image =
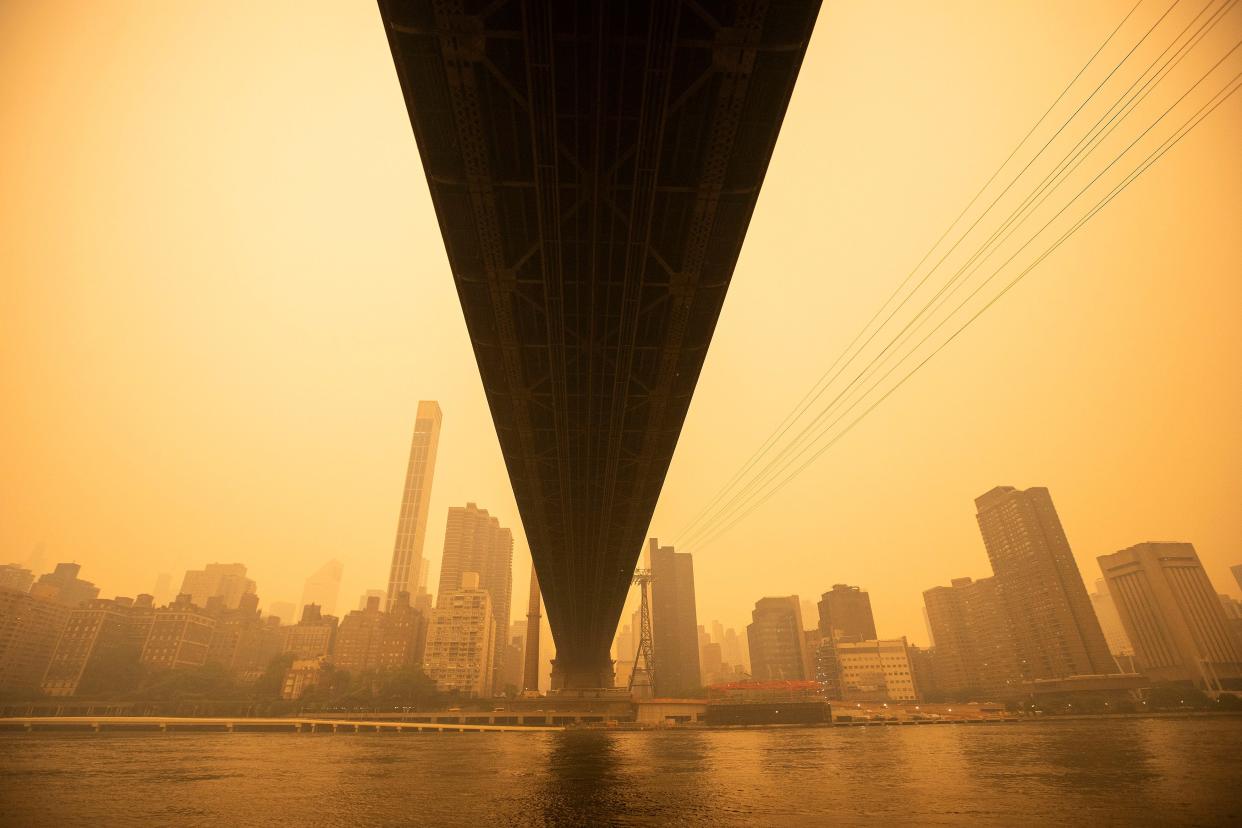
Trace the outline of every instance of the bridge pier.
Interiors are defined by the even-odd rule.
[[[602,661],[586,662],[571,662],[564,658],[552,659],[551,688],[552,692],[575,691],[587,691],[613,688],[615,675],[610,655],[606,653]]]

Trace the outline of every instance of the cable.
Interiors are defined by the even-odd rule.
[[[861,397],[857,399],[846,409],[846,414],[859,404],[866,395],[872,391],[898,368],[902,362],[914,353],[938,330],[950,321],[954,315],[963,307],[1005,267],[1010,263],[1058,217],[1094,184],[1101,177],[1138,143],[1156,124],[1166,116],[1188,95],[1226,59],[1240,46],[1242,46],[1242,41],[1240,41],[1224,56],[1188,90],[1176,101],[1153,123],[1104,169],[1066,205],[1017,251],[1012,255],[990,276],[969,295],[966,300],[944,319],[907,354]],[[777,470],[778,474],[788,468],[799,457],[804,454],[819,439],[845,417],[843,415],[832,422],[790,460]],[[763,486],[767,485],[766,482],[759,487],[760,492]],[[746,499],[752,498],[753,494]],[[746,509],[748,514],[750,509]],[[745,505],[744,503],[739,508]]]
[[[958,270],[905,325],[897,334],[794,438],[722,507],[714,514],[709,526],[721,518],[728,520],[729,513],[741,508],[774,477],[779,475],[793,460],[780,465],[782,459],[801,444],[808,444],[794,454],[794,459],[804,454],[807,448],[823,436],[824,431],[816,427],[838,404],[847,399],[857,385],[865,382],[892,355],[894,347],[899,348],[962,286],[956,282],[969,269],[968,279],[1017,229],[1081,164],[1085,159],[1147,96],[1151,91],[1219,21],[1237,0],[1227,0],[1173,56],[1127,101],[1126,96],[1147,76],[1165,54],[1179,42],[1190,28],[1216,1],[1211,0],[1201,10],[1129,86],[1045,178],[1041,186],[1024,200],[1010,216]],[[1104,86],[1102,81],[1055,134],[1059,135],[1085,105]],[[709,529],[704,527],[689,534],[688,542],[700,539]],[[1110,78],[1140,44],[1136,44],[1109,74]],[[1144,40],[1171,10],[1172,5],[1144,35]],[[1001,234],[1005,234],[995,248],[988,250]],[[1003,196],[1004,192],[988,207],[989,211]],[[1025,208],[1044,193],[1029,211]],[[1051,138],[1041,149],[1040,153],[1052,143]],[[1023,171],[1029,168],[1036,158],[1032,158]],[[927,281],[930,271],[920,284]],[[948,295],[940,299],[951,286]],[[807,438],[812,431],[818,432]],[[978,218],[971,229],[979,223]],[[1015,178],[1005,192],[1011,188]]]
[[[1238,73],[1219,91],[1161,145],[1037,258],[972,315],[935,349],[806,461],[743,512],[705,537],[698,545],[704,547],[729,530],[786,485],[836,443],[923,367],[955,340],[961,333],[1005,295],[1023,278],[1041,263],[1117,196],[1242,87],[1242,73]]]
[[[1004,160],[991,175],[901,282],[810,389],[742,467],[698,514],[676,537],[678,541],[700,522],[714,506],[772,445],[776,443],[823,392],[816,390],[889,305],[902,291],[920,269],[1038,129],[1145,0],[1137,1]]]
[[[813,393],[811,402],[823,395],[831,385],[841,374],[862,352],[874,339],[879,333],[910,300],[944,262],[983,219],[1010,190],[1017,181],[1021,178],[1082,110],[1095,96],[1100,90],[1129,59],[1180,2],[1180,0],[1174,0],[1112,69],[1105,76],[1044,144],[1009,182],[1000,193],[983,211],[975,220],[923,277],[914,288],[889,314],[858,349],[849,358],[823,387]],[[1139,4],[1136,3],[1110,35],[1053,103],[1010,156],[993,175],[981,190],[980,194],[987,188],[1029,137],[1055,107],[1121,27],[1137,8]],[[709,524],[722,514],[727,512],[734,507],[740,497],[744,497],[744,493],[753,483],[747,484],[726,503],[723,507],[713,514]],[[939,239],[911,273],[903,281],[894,295],[900,292],[939,244]],[[694,538],[702,532],[701,528],[692,532],[683,531],[683,535],[679,535],[677,539],[678,544],[693,542]],[[759,473],[760,477],[767,473],[773,463],[778,462],[789,450],[788,445]],[[794,438],[795,444],[822,416],[822,412]],[[883,311],[891,299],[891,296],[862,330],[860,336]],[[809,404],[786,426],[779,432],[782,437],[792,426],[792,422],[798,419]],[[941,241],[969,209],[968,205],[941,238]],[[727,493],[730,486],[717,495],[717,499]],[[760,450],[754,459],[756,462],[759,455],[765,454],[767,450]],[[840,399],[840,393],[829,405],[833,404]],[[745,469],[741,473],[735,475],[735,479],[745,473]],[[926,311],[926,304],[920,312]],[[746,468],[753,467],[753,461]],[[850,384],[858,380],[856,376]],[[978,198],[978,193],[971,203]],[[850,351],[848,345],[846,351]]]

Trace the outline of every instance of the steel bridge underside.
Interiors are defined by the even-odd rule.
[[[733,2],[658,0],[587,2],[380,0],[380,7],[484,387],[535,565],[557,651],[553,682],[563,687],[611,687],[610,646],[643,541],[688,409],[816,18],[819,0]]]

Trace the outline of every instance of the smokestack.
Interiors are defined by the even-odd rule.
[[[535,694],[539,693],[539,670],[540,610],[541,595],[536,572],[532,561],[524,659],[523,691]]]

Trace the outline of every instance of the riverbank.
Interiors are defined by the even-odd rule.
[[[603,721],[545,723],[545,719],[570,718],[561,716],[541,717],[540,723],[494,722],[507,717],[492,716],[490,723],[473,722],[458,714],[380,714],[368,717],[305,717],[50,716],[0,717],[0,732],[185,732],[258,733],[262,732],[305,733],[553,732],[574,729],[633,731],[657,730],[708,731],[814,728],[969,726],[1004,724],[1067,723],[1086,721],[1207,718],[1242,718],[1242,712],[1190,711],[1152,711],[1136,713],[1073,714],[1048,716],[1013,715],[984,718],[945,719],[839,720],[814,724],[764,724],[713,726],[700,723],[654,723]]]

